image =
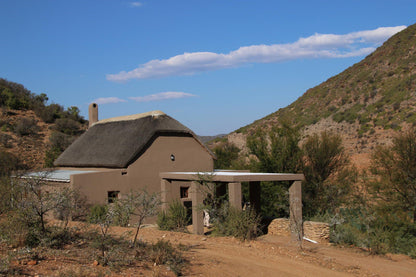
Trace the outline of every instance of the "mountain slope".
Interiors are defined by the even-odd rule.
[[[375,145],[388,143],[391,139],[394,130],[405,128],[416,123],[416,23],[393,36],[374,52],[361,61],[321,84],[308,90],[292,104],[232,133],[228,137],[231,142],[238,141],[237,145],[244,148],[241,142],[242,138],[259,128],[268,129],[277,124],[283,120],[303,129],[305,134],[327,130],[338,132],[344,137],[346,149],[352,154],[369,153]]]
[[[72,140],[83,132],[87,128],[87,123],[79,113],[78,107],[70,107],[66,110],[59,104],[51,104],[47,105],[48,98],[46,94],[42,94],[38,95],[25,88],[23,85],[0,78],[0,156],[4,159],[10,154],[18,158],[21,168],[40,168],[46,166],[50,166],[54,159],[60,153],[70,144]]]

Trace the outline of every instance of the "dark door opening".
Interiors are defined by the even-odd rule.
[[[188,224],[192,224],[192,201],[184,201],[183,204],[184,205],[186,209],[187,215]]]

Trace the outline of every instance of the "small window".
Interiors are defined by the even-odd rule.
[[[111,204],[109,203],[114,203],[116,200],[117,198],[118,200],[120,191],[108,191],[108,203]]]
[[[189,196],[189,192],[188,194],[189,188],[190,187],[180,187],[180,197],[183,198],[188,198]]]

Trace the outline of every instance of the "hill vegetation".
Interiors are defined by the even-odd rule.
[[[52,166],[53,160],[72,142],[74,138],[82,133],[86,128],[86,121],[79,113],[79,109],[73,106],[66,109],[62,106],[54,103],[48,104],[48,97],[45,93],[37,94],[33,93],[22,85],[0,78],[0,155],[9,157],[14,155],[14,159],[20,160],[19,166],[25,168],[37,168],[45,166]]]
[[[415,183],[416,157],[414,153],[416,128],[416,25],[412,25],[391,38],[365,59],[308,91],[291,105],[234,132],[223,138],[212,141],[211,146],[218,158],[216,165],[231,169],[248,169],[254,172],[303,172],[306,180],[302,185],[302,197],[304,218],[326,221],[331,224],[331,241],[335,243],[350,244],[368,249],[373,253],[384,253],[388,252],[403,253],[415,257],[416,239]],[[288,208],[287,190],[290,184],[263,182],[261,186],[262,216],[287,217],[289,213]],[[355,157],[365,154],[366,163],[357,163]],[[247,187],[243,193],[247,196]]]
[[[299,128],[305,135],[326,130],[330,130],[341,134],[344,139],[344,145],[351,154],[368,153],[377,145],[382,145],[392,141],[392,130],[400,130],[416,123],[416,25],[412,25],[392,37],[374,52],[358,63],[319,85],[308,90],[292,104],[237,130],[234,135],[238,134],[244,137],[253,133],[258,129],[269,129],[283,121]],[[230,142],[234,142],[233,136],[228,135]],[[244,149],[244,145],[239,146]]]

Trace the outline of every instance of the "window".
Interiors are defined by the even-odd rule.
[[[120,191],[108,191],[108,203],[111,204],[109,203],[114,203],[116,200],[117,198],[118,200]]]
[[[188,190],[189,192],[189,187],[180,187],[180,197],[183,198],[187,198],[189,197]]]

